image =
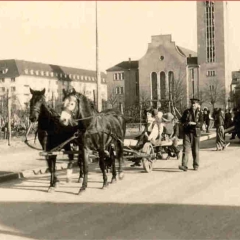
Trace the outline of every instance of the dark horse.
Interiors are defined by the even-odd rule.
[[[38,122],[38,126],[37,133],[39,141],[44,151],[49,151],[58,146],[64,142],[69,139],[78,131],[77,127],[71,127],[73,126],[66,127],[61,124],[59,120],[60,116],[55,110],[47,106],[45,99],[45,88],[41,91],[35,91],[30,88],[30,91],[32,95],[30,102],[30,114],[29,118],[31,122]],[[53,190],[56,186],[57,179],[55,171],[56,161],[56,155],[50,155],[46,157],[49,170],[51,174],[50,184],[49,191]],[[73,154],[69,154],[69,158],[70,162],[68,167],[71,167],[73,158]],[[70,142],[63,147],[67,151],[71,150]],[[82,177],[81,172],[80,170],[80,177]]]
[[[110,160],[112,168],[112,183],[116,182],[117,178],[117,175],[115,163],[115,158],[118,158],[119,168],[119,179],[123,179],[122,161],[123,163],[123,142],[125,137],[126,127],[126,123],[123,116],[115,111],[111,110],[106,110],[99,113],[96,109],[92,101],[82,94],[77,92],[73,89],[68,93],[64,91],[63,105],[60,120],[63,125],[67,126],[77,124],[83,134],[81,138],[79,138],[79,148],[81,148],[82,156],[79,156],[83,163],[83,173],[84,175],[82,187],[80,189],[79,193],[87,188],[88,176],[88,150],[97,151],[99,156],[99,165],[103,175],[103,189],[108,186],[108,181],[106,171],[106,160]]]

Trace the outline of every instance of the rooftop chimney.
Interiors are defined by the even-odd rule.
[[[129,58],[129,71],[131,68],[131,58]]]

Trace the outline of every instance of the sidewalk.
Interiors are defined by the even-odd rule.
[[[22,178],[32,177],[41,174],[47,173],[48,171],[47,165],[46,161],[44,157],[40,156],[40,150],[36,150],[31,148],[24,143],[22,139],[15,141],[14,142],[14,138],[9,147],[7,141],[0,141],[0,156],[1,160],[0,171],[0,183],[10,180]],[[56,170],[64,170],[67,168],[68,160],[67,156],[58,156],[57,159]],[[209,134],[202,134],[200,141],[203,141],[217,137],[215,131],[213,131]],[[38,148],[40,148],[39,144],[34,145],[32,142],[31,144]]]

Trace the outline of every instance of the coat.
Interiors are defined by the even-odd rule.
[[[201,134],[201,129],[203,122],[203,116],[202,112],[198,109],[195,110],[195,114],[193,113],[193,109],[186,109],[183,114],[180,120],[183,126],[183,132],[186,134],[190,133],[194,133],[195,136],[200,136]],[[196,122],[196,125],[189,125],[189,122]]]

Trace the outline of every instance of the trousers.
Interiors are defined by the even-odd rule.
[[[200,140],[200,136],[197,136],[193,133],[184,133],[183,136],[183,149],[182,162],[182,166],[188,167],[188,160],[190,152],[192,152],[193,162],[193,168],[198,168],[199,166],[199,150]]]

